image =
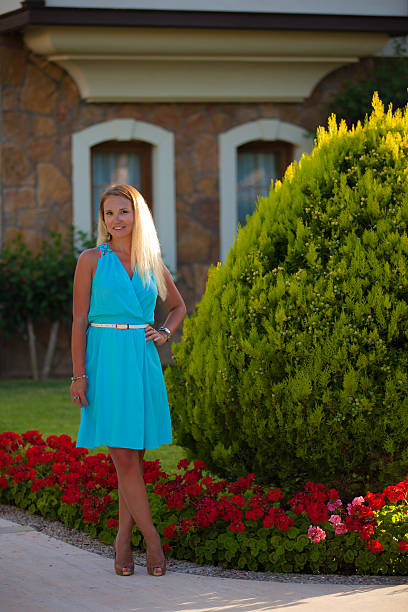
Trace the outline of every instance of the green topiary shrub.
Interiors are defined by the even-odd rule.
[[[260,199],[258,209],[239,232],[225,264],[210,270],[207,288],[197,311],[186,321],[181,342],[174,347],[175,366],[166,371],[166,382],[171,402],[177,443],[189,449],[192,455],[201,457],[214,472],[229,477],[254,472],[258,480],[285,487],[307,479],[322,480],[349,495],[365,486],[376,490],[408,474],[408,258],[408,112],[386,113],[376,94],[373,99],[374,111],[364,124],[348,130],[344,122],[338,126],[334,116],[329,120],[328,131],[320,127],[314,152],[289,168],[282,184],[278,182],[268,198]]]

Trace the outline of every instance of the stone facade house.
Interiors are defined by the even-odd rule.
[[[95,212],[101,188],[113,182],[132,182],[142,191],[152,209],[167,266],[174,275],[190,313],[204,291],[209,266],[223,260],[235,237],[237,225],[254,207],[257,194],[269,192],[270,180],[280,177],[290,161],[311,150],[316,126],[327,121],[327,101],[348,80],[363,70],[370,57],[383,52],[391,38],[408,33],[408,11],[405,1],[340,0],[326,3],[310,0],[287,0],[284,5],[276,0],[206,0],[25,0],[3,0],[0,9],[2,163],[0,189],[0,248],[20,231],[34,251],[49,229],[65,232],[71,224],[89,234],[95,227]],[[13,346],[3,342],[0,351],[0,376],[28,375],[29,369],[24,345],[13,341]],[[66,375],[70,370],[68,328],[59,340],[54,375]]]

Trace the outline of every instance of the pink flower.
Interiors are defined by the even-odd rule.
[[[360,496],[361,497],[355,497],[351,503],[347,505],[347,510],[350,515],[352,509],[356,506],[361,506],[364,502],[364,497]]]
[[[310,525],[309,529],[308,530],[308,536],[312,543],[317,543],[326,539],[326,534],[324,530],[317,526]]]
[[[336,536],[339,535],[347,533],[347,531],[348,531],[346,526],[344,523],[340,523],[336,525],[335,530],[335,534]]]
[[[329,522],[331,522],[333,524],[337,524],[341,523],[341,517],[338,515],[333,515],[329,518]]]
[[[342,501],[339,499],[336,500],[328,502],[327,506],[329,511],[332,512],[334,512],[337,508],[342,506]]]

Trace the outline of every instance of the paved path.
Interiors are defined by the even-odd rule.
[[[85,551],[24,526],[0,518],[0,612],[84,612],[88,611],[113,612],[248,612],[291,609],[306,612],[408,612],[408,585],[388,586],[282,583],[278,582],[262,582],[210,577],[168,571],[164,577],[156,578],[147,575],[145,568],[135,565],[135,574],[131,577],[116,576],[113,571],[113,560]]]

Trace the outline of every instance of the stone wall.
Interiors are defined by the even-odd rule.
[[[118,118],[133,118],[166,128],[175,133],[178,287],[191,313],[204,291],[209,266],[219,260],[218,142],[218,134],[238,125],[261,118],[279,119],[302,127],[313,133],[317,125],[326,121],[328,99],[350,75],[350,68],[343,69],[327,77],[304,103],[255,103],[159,104],[118,103],[90,104],[80,99],[77,87],[69,75],[54,63],[50,63],[26,49],[19,35],[5,35],[0,40],[2,73],[1,82],[3,136],[0,199],[1,207],[0,245],[22,232],[29,246],[35,250],[49,229],[65,232],[72,222],[71,155],[71,137],[73,133],[97,123]],[[0,359],[0,376],[28,374],[27,366],[9,346],[7,359]],[[58,374],[70,372],[69,354],[64,358],[57,354]],[[162,354],[164,360],[169,360],[170,354],[168,347]],[[66,350],[65,338],[58,350]]]
[[[2,39],[2,75],[1,82],[3,131],[1,188],[3,206],[1,243],[7,242],[21,231],[30,247],[35,249],[40,243],[47,228],[64,232],[72,222],[71,197],[71,161],[70,138],[73,118],[79,99],[76,87],[70,78],[58,66],[49,63],[27,51],[18,37],[7,36]]]

